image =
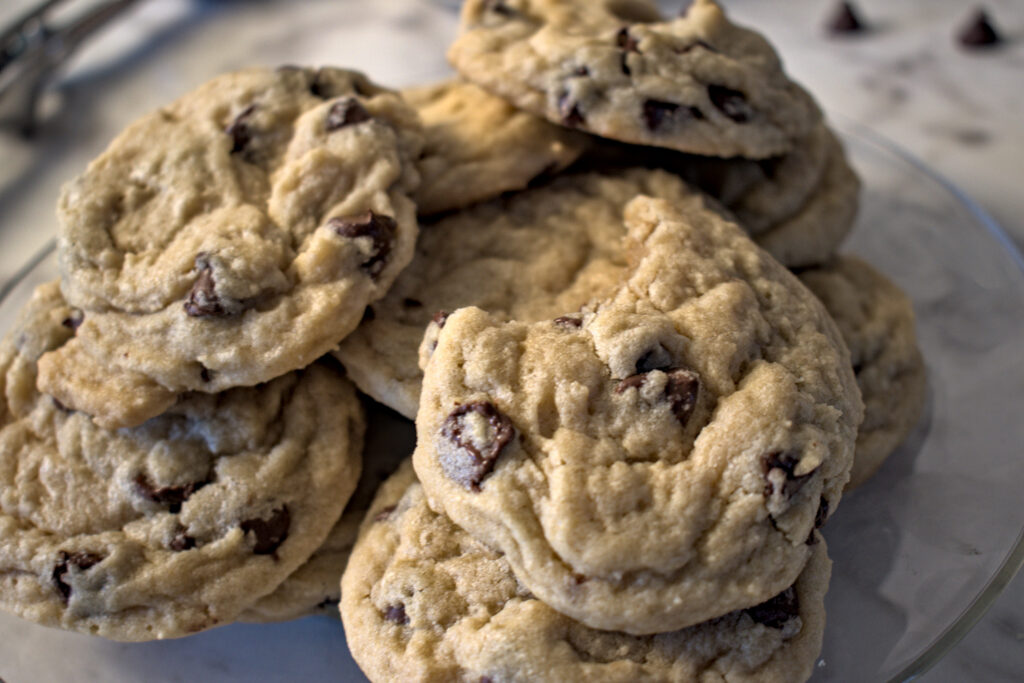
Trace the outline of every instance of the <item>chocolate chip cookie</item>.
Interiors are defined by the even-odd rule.
[[[358,329],[342,342],[336,354],[360,389],[406,416],[415,418],[423,379],[417,352],[428,329],[427,351],[446,312],[472,305],[526,321],[547,320],[614,289],[626,266],[622,210],[639,193],[680,201],[695,194],[677,178],[665,172],[636,169],[612,174],[585,174],[558,178],[550,184],[452,214],[423,229],[413,260],[385,298],[375,303]]]
[[[417,115],[398,94],[378,87],[358,73],[336,69],[249,69],[219,77],[131,125],[64,191],[60,201],[58,249],[64,294],[83,313],[75,337],[86,353],[104,363],[145,375],[169,392],[214,392],[256,384],[307,365],[332,348],[358,324],[366,304],[382,296],[412,256],[417,230],[414,205],[409,198],[419,180],[413,164],[423,138]],[[72,358],[60,362],[67,373],[76,370]]]
[[[906,294],[869,264],[854,256],[844,254],[825,266],[800,272],[800,279],[823,303],[835,321],[850,351],[854,370],[865,403],[865,416],[858,433],[854,461],[848,488],[858,486],[868,479],[917,424],[925,401],[926,385],[926,370],[916,338],[912,305]]]
[[[460,35],[447,53],[450,60],[463,76],[526,110],[546,117],[553,122],[617,140],[713,156],[764,159],[788,152],[820,122],[821,114],[810,95],[787,77],[773,48],[760,34],[732,23],[713,0],[696,0],[683,16],[666,21],[649,0],[469,0],[463,5]]]
[[[456,78],[432,85],[404,89],[401,94],[416,108],[424,124],[425,143],[418,164],[422,181],[415,195],[418,211],[424,215],[465,207],[477,202],[493,198],[507,191],[525,189],[537,176],[555,174],[576,159],[587,145],[587,136],[550,123],[535,115],[516,109],[505,101],[466,81]]]
[[[342,615],[351,652],[370,680],[560,681],[745,681],[799,683],[809,677],[821,646],[824,623],[823,598],[831,570],[824,543],[818,541],[796,583],[763,603],[682,630],[645,636],[592,629],[546,606],[518,581],[507,558],[470,537],[447,518],[431,510],[410,468],[406,466],[384,485],[369,513],[343,581]]]
[[[696,196],[679,204],[640,196],[625,208],[632,267],[619,290],[590,310],[536,323],[505,322],[475,307],[449,314],[427,364],[417,421],[415,469],[432,504],[482,542],[504,553],[517,577],[540,601],[593,628],[648,634],[678,629],[763,602],[792,585],[810,556],[812,532],[837,505],[848,477],[862,405],[847,351],[833,322],[815,298],[795,277],[753,244],[743,232]]]
[[[73,333],[65,323],[74,310],[63,301],[57,282],[39,287],[0,349],[0,377],[3,383],[0,429],[0,608],[45,625],[130,641],[179,637],[234,620],[243,609],[280,584],[322,544],[354,488],[359,474],[363,416],[352,385],[329,366],[320,363],[254,388],[238,388],[218,395],[194,394],[179,401],[165,413],[137,428],[108,431],[36,390],[36,359],[66,342]]]

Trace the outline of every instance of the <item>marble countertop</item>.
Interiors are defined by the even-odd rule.
[[[440,46],[454,33],[456,0],[424,0],[417,11],[400,0],[309,0],[293,4],[295,11],[286,24],[266,20],[284,1],[222,2],[191,0],[147,0],[108,29],[77,55],[44,100],[46,120],[37,138],[29,142],[0,129],[0,283],[5,281],[53,236],[54,208],[61,184],[80,170],[123,126],[141,114],[218,73],[246,65],[258,54],[262,63],[335,63],[362,69],[377,81],[396,86],[432,79],[448,71]],[[1020,177],[1024,147],[1024,12],[1016,0],[990,0],[985,4],[1008,43],[993,50],[967,52],[954,43],[953,34],[972,9],[959,0],[862,0],[858,4],[873,30],[863,35],[831,39],[821,28],[833,3],[814,0],[771,2],[724,0],[736,20],[756,26],[774,41],[790,73],[810,89],[833,117],[865,125],[899,143],[968,193],[1008,231],[1019,247],[1024,247],[1024,199]],[[1010,682],[1024,679],[1024,576],[1018,576],[966,638],[922,679],[931,683],[962,681]],[[348,20],[365,27],[356,39],[337,40],[340,6]],[[0,8],[0,25],[36,2],[32,0],[6,0]]]

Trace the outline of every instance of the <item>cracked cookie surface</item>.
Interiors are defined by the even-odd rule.
[[[134,429],[102,430],[84,413],[70,411],[36,389],[36,359],[70,339],[74,331],[64,323],[74,312],[62,298],[57,283],[40,286],[0,348],[0,381],[3,385],[0,430],[0,608],[46,625],[131,641],[179,637],[231,621],[260,596],[271,591],[315,551],[339,516],[359,476],[363,415],[351,383],[322,363],[259,386],[185,397],[163,414]]]
[[[766,600],[792,584],[812,552],[806,541],[837,505],[849,473],[862,406],[846,348],[825,309],[793,275],[759,249],[741,231],[696,196],[680,204],[640,196],[625,209],[632,265],[622,287],[591,310],[537,323],[505,322],[475,307],[449,314],[427,364],[417,421],[416,471],[432,504],[481,541],[505,553],[517,576],[541,601],[591,627],[642,634],[682,628]]]
[[[522,108],[565,126],[579,128],[607,138],[713,156],[764,158],[786,153],[821,120],[820,112],[810,95],[788,78],[775,51],[761,35],[731,23],[712,0],[696,0],[685,14],[673,20],[663,20],[654,4],[645,0],[467,0],[461,14],[461,34],[449,50],[449,59],[463,76]]]
[[[474,539],[447,518],[431,510],[410,466],[404,467],[383,485],[370,511],[344,577],[342,614],[352,654],[371,680],[560,681],[719,681],[798,682],[808,679],[821,646],[824,618],[823,599],[831,569],[824,543],[819,541],[795,584],[767,602],[678,631],[645,636],[590,629],[543,604],[517,580],[507,559]]]
[[[409,198],[419,180],[413,164],[423,139],[417,115],[396,93],[377,87],[360,74],[344,70],[286,67],[275,70],[251,69],[221,76],[129,126],[61,195],[58,247],[64,295],[83,314],[75,337],[84,354],[145,376],[169,392],[218,392],[234,386],[250,386],[305,366],[325,353],[357,325],[366,304],[382,296],[412,255],[417,229],[414,204]],[[60,361],[65,372],[75,371],[73,357]]]

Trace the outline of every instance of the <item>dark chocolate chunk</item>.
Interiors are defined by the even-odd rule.
[[[133,480],[135,491],[141,497],[161,505],[167,505],[170,512],[175,514],[179,512],[183,503],[196,491],[207,485],[208,481],[193,482],[180,486],[156,487],[145,474],[139,473]]]
[[[716,108],[736,123],[746,123],[752,118],[753,112],[743,93],[723,86],[711,85],[707,88],[709,97]]]
[[[72,591],[71,586],[66,579],[68,574],[72,571],[72,567],[80,571],[85,571],[102,561],[102,556],[89,552],[75,552],[59,551],[57,561],[51,575],[52,581],[56,589],[66,604]]]
[[[696,406],[700,388],[700,381],[697,374],[689,370],[680,368],[667,371],[665,394],[672,411],[680,423],[685,426],[688,422]]]
[[[491,403],[482,401],[458,406],[446,419],[441,428],[440,436],[439,461],[446,476],[472,491],[479,491],[480,483],[491,473],[502,450],[514,437],[515,430],[510,420]],[[479,425],[470,421],[481,417],[487,426],[482,431]]]
[[[968,23],[963,26],[957,35],[957,39],[962,46],[973,48],[993,46],[999,44],[1001,40],[985,10],[978,8],[972,15]]]
[[[561,95],[558,100],[558,107],[563,125],[574,128],[582,126],[585,122],[585,118],[576,102],[567,91]]]
[[[799,615],[799,603],[798,596],[794,587],[790,587],[779,594],[763,603],[744,610],[754,621],[770,628],[781,629],[791,619]]]
[[[417,299],[407,297],[403,299],[403,306],[409,308],[421,308],[423,305],[423,303]]]
[[[255,110],[256,104],[250,104],[237,115],[225,131],[232,138],[232,143],[231,154],[245,152],[252,139],[252,132],[249,125],[248,120]]]
[[[169,543],[169,548],[173,551],[178,552],[182,552],[196,547],[196,539],[187,534],[187,530],[183,527],[179,526]]]
[[[396,506],[394,505],[390,505],[383,508],[375,515],[374,520],[376,522],[387,521],[395,510]]]
[[[394,623],[401,625],[405,625],[409,623],[409,619],[406,613],[404,604],[400,603],[396,605],[388,606],[383,613],[385,619]]]
[[[581,318],[574,316],[560,316],[552,320],[556,325],[567,328],[580,328],[583,322]]]
[[[383,269],[395,238],[397,223],[391,216],[376,214],[371,209],[362,214],[344,217],[334,217],[329,220],[327,225],[340,236],[354,239],[362,237],[369,237],[372,241],[371,254],[361,263],[361,267],[372,276],[378,275]]]
[[[438,327],[443,329],[450,314],[446,311],[442,310],[437,312],[436,312],[432,318],[432,322],[438,325]]]
[[[216,291],[216,283],[213,276],[212,269],[204,252],[196,256],[196,268],[199,274],[191,289],[189,296],[184,305],[185,310],[188,315],[194,317],[220,317],[228,315],[228,311],[223,305]]]
[[[794,471],[800,461],[791,454],[777,451],[765,456],[763,465],[766,482],[764,494],[767,498],[779,492],[787,499],[797,493],[806,483],[809,478],[814,474],[813,470],[802,475],[794,475]],[[779,491],[776,482],[769,475],[774,471],[781,471],[786,477]]]
[[[84,313],[79,309],[73,309],[71,313],[67,317],[63,319],[61,324],[65,327],[72,330],[77,330],[84,320]]]
[[[273,510],[269,519],[252,519],[241,522],[240,527],[244,534],[252,532],[254,536],[254,553],[260,555],[273,554],[287,538],[290,526],[290,513],[286,504],[281,507]]]
[[[833,34],[841,34],[858,33],[864,31],[865,27],[852,3],[848,2],[840,2],[831,17],[826,24],[827,30]]]
[[[325,127],[328,132],[334,131],[347,126],[357,124],[371,119],[372,117],[359,101],[354,98],[346,98],[337,101],[328,110]]]
[[[623,393],[631,388],[635,388],[639,389],[643,385],[647,378],[646,372],[629,376],[620,381],[615,388],[615,392],[619,394]]]

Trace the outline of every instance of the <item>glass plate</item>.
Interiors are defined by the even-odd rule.
[[[897,282],[912,298],[918,318],[918,334],[929,370],[929,395],[924,419],[907,441],[865,486],[849,494],[825,530],[834,564],[823,652],[813,682],[907,680],[932,666],[969,630],[1010,580],[1024,558],[1018,484],[1024,480],[1022,400],[1024,393],[1024,262],[1005,235],[969,198],[903,151],[861,127],[842,125],[849,154],[865,182],[860,218],[845,248],[862,256]],[[28,680],[174,681],[181,680],[365,680],[349,656],[340,622],[321,617],[270,625],[235,624],[176,641],[124,644],[43,628],[0,613],[0,674],[12,683]],[[51,245],[0,292],[0,327],[7,329],[34,286],[58,276]]]

